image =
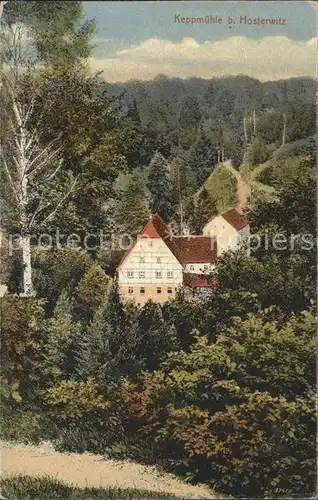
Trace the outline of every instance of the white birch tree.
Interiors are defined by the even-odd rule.
[[[64,203],[76,186],[78,179],[69,174],[62,173],[63,160],[58,136],[49,142],[43,142],[42,119],[45,109],[39,110],[37,104],[41,90],[48,77],[44,66],[37,63],[32,51],[32,45],[28,40],[28,32],[23,24],[10,25],[1,23],[0,42],[0,69],[1,87],[0,91],[1,107],[0,162],[3,187],[2,191],[6,208],[11,215],[11,226],[18,230],[20,235],[19,241],[22,256],[23,272],[23,293],[27,295],[32,294],[31,236],[34,229],[42,226],[53,219],[60,207]],[[57,190],[56,198],[47,196],[51,187],[60,177],[61,173],[64,178],[61,189]]]

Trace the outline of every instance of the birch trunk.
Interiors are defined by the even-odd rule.
[[[24,235],[26,236],[21,236],[20,240],[20,244],[22,252],[23,276],[23,295],[30,295],[33,293],[32,278],[31,254],[31,246],[30,235]]]

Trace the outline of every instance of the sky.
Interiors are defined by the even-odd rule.
[[[230,75],[244,74],[265,81],[301,76],[316,76],[317,38],[317,11],[314,2],[295,1],[281,2],[256,1],[252,2],[209,1],[137,2],[83,2],[85,15],[89,19],[95,19],[97,29],[90,65],[93,71],[103,71],[104,78],[110,82],[133,80],[150,80],[160,73],[172,77],[194,77],[209,78]],[[247,20],[259,19],[276,19],[278,24],[250,24]],[[205,18],[223,21],[211,23],[185,20],[187,18]],[[234,23],[229,24],[229,16]]]

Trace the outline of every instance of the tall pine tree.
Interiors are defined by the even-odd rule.
[[[203,227],[212,217],[216,216],[218,212],[216,200],[213,197],[208,191],[204,185],[200,192],[196,201],[190,200],[187,208],[188,218],[188,222],[191,229],[195,234],[202,234]]]
[[[145,195],[144,188],[140,179],[137,175],[133,175],[130,180],[121,192],[120,199],[116,202],[115,211],[115,219],[121,231],[131,234],[132,236],[136,236],[141,230],[145,224],[148,218],[150,213],[148,200]]]
[[[150,169],[148,177],[148,184],[147,186],[151,194],[150,206],[152,213],[158,213],[165,221],[169,221],[172,213],[171,199],[172,189],[171,183],[169,179],[167,163],[161,152],[156,152],[150,163]]]

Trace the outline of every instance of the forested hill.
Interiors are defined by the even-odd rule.
[[[283,113],[287,113],[287,132],[290,141],[300,139],[312,133],[315,126],[315,82],[308,78],[300,78],[262,83],[255,79],[245,76],[226,77],[207,80],[197,78],[181,79],[158,75],[154,80],[146,82],[138,81],[130,81],[126,83],[106,84],[105,89],[108,96],[121,96],[120,100],[125,111],[133,111],[134,106],[137,106],[142,125],[156,131],[182,133],[180,137],[174,137],[174,141],[186,146],[196,139],[185,132],[190,129],[204,130],[216,145],[233,148],[231,141],[232,135],[244,139],[244,130],[243,117],[247,120],[246,127],[248,136],[250,126],[249,121],[251,114],[255,111],[260,136],[269,141],[279,140],[281,137]]]
[[[285,142],[290,142],[305,138],[315,133],[315,81],[309,78],[296,78],[274,82],[264,82],[245,76],[215,78],[208,80],[196,78],[182,79],[158,75],[153,81],[131,81],[124,83],[112,84],[106,83],[102,88],[105,97],[111,100],[115,96],[123,113],[129,116],[140,125],[147,136],[147,145],[143,145],[145,150],[159,149],[165,157],[176,156],[184,158],[196,173],[200,184],[211,174],[211,166],[215,165],[224,147],[224,155],[238,165],[242,162],[245,146],[256,137],[264,143],[279,146]]]

